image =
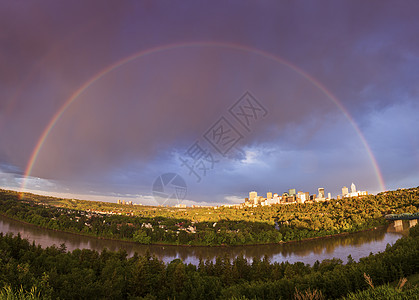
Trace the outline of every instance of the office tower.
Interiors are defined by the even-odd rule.
[[[296,189],[289,189],[288,194],[290,195],[288,196],[292,196],[296,195]]]
[[[328,199],[331,199],[331,193],[328,193]]]
[[[348,188],[345,186],[342,188],[342,196],[345,197],[349,192]]]
[[[351,186],[351,193],[356,193],[356,187],[354,183],[352,183]]]
[[[268,192],[267,195],[267,199],[272,199],[272,192]]]
[[[304,202],[309,200],[309,193],[305,193],[301,191],[299,191],[297,195],[297,199],[299,199],[301,203],[305,203]]]
[[[318,188],[318,198],[324,199],[325,197],[325,193],[324,188]]]
[[[257,200],[257,192],[255,191],[251,191],[249,194],[249,200],[250,202],[254,202],[255,200],[256,198]]]

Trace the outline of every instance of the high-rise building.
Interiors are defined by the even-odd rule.
[[[297,195],[297,201],[301,203],[305,203],[304,202],[309,200],[309,196],[310,197],[308,192],[305,192],[299,191]],[[299,200],[301,201],[298,201]]]
[[[354,183],[352,183],[351,186],[351,193],[356,193],[357,189],[356,191],[356,187]]]
[[[292,196],[296,195],[296,189],[289,189],[288,194],[290,195],[288,196]]]
[[[253,203],[255,200],[256,198],[257,200],[257,192],[255,191],[251,191],[249,194],[249,202]]]
[[[326,198],[330,200],[331,198],[331,193],[328,193],[328,198]]]
[[[267,195],[267,199],[272,199],[272,192],[268,192]]]
[[[349,192],[348,188],[345,186],[342,188],[342,196],[345,197]]]
[[[325,198],[325,193],[324,188],[318,188],[318,198],[323,199]]]
[[[119,198],[117,201],[117,204],[121,204],[122,202]]]

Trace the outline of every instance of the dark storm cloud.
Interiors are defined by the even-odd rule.
[[[63,4],[55,1],[41,1],[23,5],[17,2],[2,3],[0,14],[0,159],[7,165],[14,165],[23,171],[37,141],[54,114],[80,86],[104,68],[132,54],[162,45],[201,41],[216,41],[242,45],[271,53],[299,67],[319,81],[339,99],[365,133],[389,182],[399,182],[404,175],[417,173],[416,129],[403,130],[397,123],[386,137],[377,125],[382,118],[392,118],[396,122],[402,122],[407,112],[418,112],[418,107],[408,105],[418,101],[419,40],[417,36],[419,3],[410,1],[398,3],[394,1],[291,1],[239,2],[235,3],[138,1],[104,4],[100,1],[74,1]],[[113,184],[124,186],[128,181],[133,189],[146,186],[161,172],[168,170],[180,171],[176,154],[183,152],[209,128],[248,89],[268,108],[269,115],[248,131],[238,148],[222,161],[216,171],[217,177],[198,187],[200,191],[208,193],[218,185],[223,194],[247,191],[254,181],[255,188],[267,189],[274,185],[281,189],[301,177],[311,189],[324,180],[339,186],[338,173],[347,180],[361,172],[362,162],[367,166],[366,188],[379,189],[359,138],[334,103],[312,83],[288,67],[256,54],[231,48],[209,47],[184,47],[164,51],[134,60],[103,77],[83,93],[68,109],[49,135],[34,166],[33,175],[51,179],[94,182],[95,186]],[[272,163],[270,168],[260,167],[256,177],[245,175],[253,154]],[[272,180],[275,169],[285,168],[289,180]],[[318,182],[302,173],[321,172]],[[408,141],[407,154],[400,149],[399,140]],[[271,148],[275,156],[264,151]],[[396,164],[394,153],[400,153]],[[342,164],[348,172],[342,175]],[[339,135],[339,128],[346,135]]]
[[[0,40],[1,44],[0,65],[0,92],[2,108],[2,119],[0,123],[2,154],[7,155],[12,162],[23,167],[28,158],[35,143],[48,121],[63,102],[82,82],[91,76],[92,71],[101,68],[106,61],[112,62],[113,58],[109,58],[110,51],[106,48],[99,49],[95,46],[94,39],[106,44],[105,33],[100,34],[100,20],[107,19],[109,26],[113,26],[111,15],[118,14],[121,8],[96,9],[99,16],[91,16],[90,11],[94,9],[94,4],[74,3],[67,7],[52,1],[45,1],[40,3],[28,3],[24,5],[18,2],[3,4],[0,13]],[[85,41],[89,37],[93,43],[88,47]],[[81,68],[88,64],[89,68]],[[91,33],[96,29],[96,35]]]

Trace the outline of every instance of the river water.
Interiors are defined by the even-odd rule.
[[[255,257],[262,259],[266,254],[271,262],[279,262],[288,261],[292,263],[299,261],[309,264],[313,264],[317,260],[321,261],[325,259],[338,258],[346,262],[349,254],[357,261],[361,258],[370,254],[384,251],[387,244],[393,244],[401,237],[408,234],[408,224],[404,222],[403,227],[395,227],[391,224],[385,228],[322,239],[282,244],[249,246],[219,247],[195,247],[173,246],[139,245],[134,243],[100,239],[45,229],[13,220],[0,215],[0,232],[6,233],[10,232],[14,234],[20,233],[22,237],[39,244],[43,247],[65,243],[69,251],[76,249],[90,249],[100,251],[106,248],[113,251],[125,249],[130,257],[135,253],[144,254],[147,250],[165,262],[169,262],[178,258],[186,263],[199,264],[199,258],[214,260],[217,256],[224,256],[227,252],[231,258],[242,255],[250,261]]]

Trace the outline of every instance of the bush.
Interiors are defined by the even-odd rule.
[[[410,236],[413,237],[418,237],[419,235],[419,223],[414,226],[415,227],[410,228],[409,233]]]

